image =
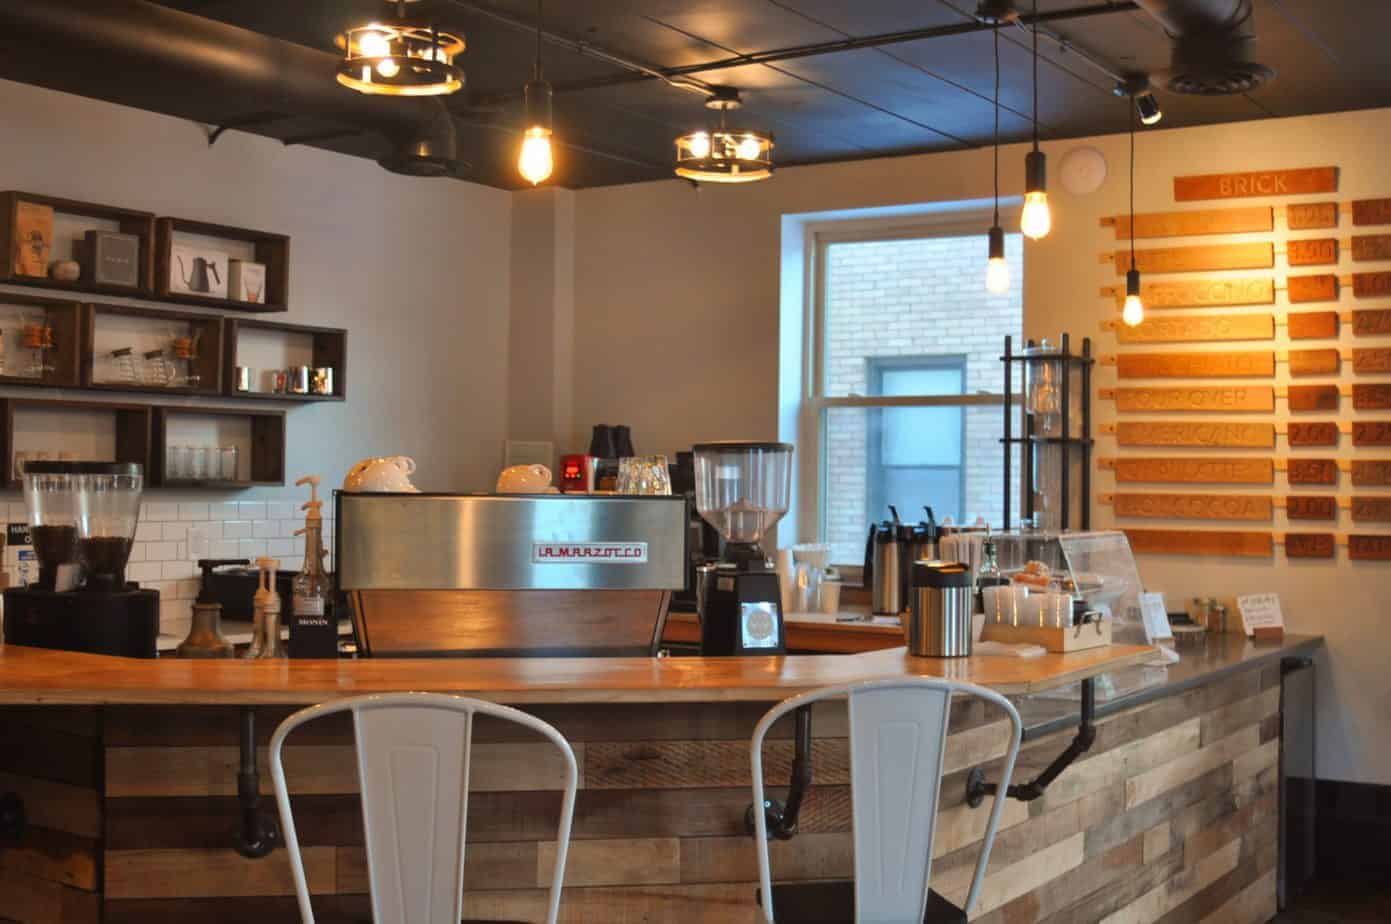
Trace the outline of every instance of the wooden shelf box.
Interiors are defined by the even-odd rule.
[[[69,453],[75,461],[111,461],[137,463],[144,466],[148,485],[151,469],[152,408],[147,406],[86,401],[4,398],[0,402],[3,425],[0,429],[0,464],[3,468],[4,483],[11,488],[19,486],[19,475],[15,463],[16,453],[26,453],[32,459],[37,452],[54,461]]]
[[[230,397],[300,402],[343,401],[346,396],[346,378],[347,331],[339,328],[326,328],[241,318],[226,318],[224,333],[224,393]],[[332,369],[333,389],[329,395],[272,392],[268,376],[276,370],[295,366]],[[238,391],[236,370],[240,365],[252,370],[252,391]]]
[[[221,391],[223,322],[218,316],[121,305],[94,304],[85,306],[81,349],[81,387],[91,390],[196,395],[218,395]],[[197,378],[196,386],[186,382],[165,386],[144,381],[149,369],[144,354],[157,349],[162,351],[163,359],[171,365],[176,375]],[[176,337],[194,338],[196,358],[190,361],[175,359],[171,340]],[[124,382],[113,351],[129,348],[136,381]]]
[[[4,257],[0,264],[0,280],[9,283],[70,291],[139,297],[148,297],[154,293],[154,231],[155,217],[152,213],[99,204],[15,191],[0,192],[3,217],[0,221],[0,239],[4,246]],[[87,265],[81,279],[73,281],[54,280],[48,275],[52,262],[75,258],[74,243],[82,240],[88,230],[117,231],[137,237],[139,241],[135,286],[98,283],[90,279]],[[16,251],[24,245],[21,215],[26,206],[51,209],[53,213],[53,234],[46,257],[41,258],[44,275],[17,272]]]
[[[255,411],[235,408],[183,407],[160,406],[154,408],[152,450],[154,476],[151,482],[154,486],[223,489],[233,490],[257,486],[282,486],[285,482],[286,415],[284,411]],[[228,479],[210,474],[202,478],[174,478],[169,471],[170,447],[181,445],[213,448],[231,445],[238,449],[238,470],[236,479]]]
[[[0,334],[3,338],[0,355],[4,367],[0,371],[0,385],[8,385],[73,388],[79,385],[82,304],[73,301],[0,291]],[[39,351],[24,347],[26,325],[41,322],[51,329],[53,348],[39,357]],[[42,372],[33,374],[35,363],[43,366]]]
[[[258,312],[283,312],[288,310],[289,270],[289,237],[285,235],[176,218],[159,218],[155,223],[155,291],[160,299],[203,307]],[[209,284],[227,290],[227,264],[230,259],[251,260],[266,266],[264,302],[258,302],[179,291],[172,284],[175,272],[186,282],[197,284],[199,276],[206,277]],[[198,257],[181,260],[175,246],[194,248],[215,256],[215,267],[194,265]]]

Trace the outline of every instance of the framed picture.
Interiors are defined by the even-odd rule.
[[[13,274],[21,276],[48,277],[54,234],[54,209],[50,206],[22,201],[17,202],[14,223],[14,252],[11,256]]]
[[[266,297],[266,265],[257,262],[232,259],[229,264],[229,299],[258,304],[264,304]]]
[[[227,253],[215,251],[202,247],[174,244],[171,248],[169,271],[169,289],[170,293],[197,295],[212,298],[228,298],[229,258]]]

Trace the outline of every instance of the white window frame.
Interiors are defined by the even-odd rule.
[[[837,243],[886,241],[940,237],[978,236],[981,244],[980,283],[984,287],[988,229],[994,216],[991,208],[976,207],[938,211],[925,215],[805,223],[802,245],[805,262],[803,292],[801,393],[797,421],[797,449],[802,461],[795,503],[803,541],[825,541],[825,489],[827,479],[823,447],[827,412],[837,408],[943,407],[1003,406],[1004,394],[989,392],[959,395],[882,397],[878,396],[829,396],[824,393],[824,332],[827,246]],[[1000,225],[1010,231],[1017,230],[1020,210],[1017,199],[1000,209]],[[845,566],[854,577],[854,563],[836,563]],[[1011,286],[1023,286],[1024,280],[1011,279]]]

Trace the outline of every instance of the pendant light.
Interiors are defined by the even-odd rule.
[[[753,130],[730,130],[726,124],[726,113],[742,107],[738,91],[732,87],[715,87],[705,104],[708,109],[720,111],[718,129],[693,131],[675,139],[677,175],[696,182],[733,183],[753,182],[771,177],[773,170],[771,154],[774,143],[772,134]]]
[[[395,0],[396,23],[372,22],[346,31],[336,37],[335,44],[345,52],[336,77],[339,83],[364,94],[406,96],[446,95],[456,92],[464,85],[464,74],[453,62],[455,57],[466,49],[463,37],[440,31],[435,24],[427,27],[411,24],[406,17],[407,4],[417,0]]]
[[[537,0],[536,45],[533,78],[525,84],[526,126],[518,162],[518,170],[534,187],[551,176],[554,164],[552,145],[552,89],[549,83],[542,79],[541,62],[541,0]]]
[[[988,234],[988,259],[986,275],[986,289],[991,293],[1002,294],[1008,291],[1010,286],[1009,268],[1005,258],[1005,246],[1004,235],[999,218],[999,102],[1000,80],[999,45],[999,28],[997,23],[992,29],[994,48],[994,136],[993,140],[994,160],[993,172],[994,186],[994,205],[993,222]]]
[[[1039,148],[1038,108],[1038,0],[1033,0],[1032,15],[1033,115],[1033,149],[1026,157],[1025,199],[1021,217],[1021,231],[1031,239],[1038,240],[1046,236],[1051,230],[1051,217],[1046,190],[1047,171],[1046,156]]]
[[[1135,252],[1135,243],[1136,233],[1134,199],[1135,149],[1135,130],[1136,108],[1130,106],[1130,146],[1129,205],[1130,223],[1129,227],[1130,247],[1130,265],[1126,275],[1126,293],[1122,313],[1122,320],[1127,326],[1136,327],[1144,321],[1144,308],[1141,296],[1140,273],[1137,267]]]

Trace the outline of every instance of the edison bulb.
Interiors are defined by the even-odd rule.
[[[1002,294],[1008,292],[1010,285],[1010,276],[1008,264],[1004,259],[996,257],[988,260],[986,276],[986,287],[989,292],[995,294]]]
[[[362,34],[358,40],[358,49],[361,56],[374,58],[387,56],[390,52],[390,46],[386,36],[379,32],[371,31]]]
[[[383,59],[376,64],[376,69],[379,75],[388,79],[395,77],[400,71],[400,67],[394,59],[388,57]]]
[[[756,160],[760,157],[761,151],[761,146],[757,137],[751,136],[745,136],[738,145],[737,150],[737,154],[740,159],[747,160]]]
[[[536,185],[545,180],[551,175],[553,168],[553,159],[550,132],[542,127],[527,128],[518,163],[519,172],[525,179]]]
[[[710,155],[711,147],[710,136],[702,131],[690,137],[688,147],[691,156],[698,159],[703,159]]]
[[[1137,295],[1128,295],[1123,303],[1122,320],[1127,326],[1134,327],[1142,323],[1144,319],[1144,310],[1141,298]]]
[[[1051,216],[1046,193],[1039,191],[1027,193],[1021,217],[1021,230],[1029,239],[1037,240],[1046,236],[1051,231]]]

